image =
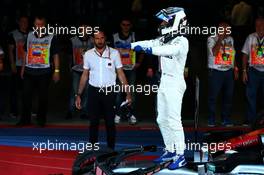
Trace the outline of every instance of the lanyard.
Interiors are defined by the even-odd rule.
[[[262,40],[263,38],[262,43],[259,37],[257,37],[258,46],[257,53],[258,56],[261,57],[263,56],[263,51],[262,46],[264,41],[263,37]]]
[[[257,38],[258,46],[259,49],[263,46],[264,40],[262,37],[262,43],[261,40],[258,36]]]
[[[106,47],[104,51],[108,48],[108,57],[103,57],[103,53],[102,55],[98,54],[98,53],[95,48],[94,53],[95,51],[96,55],[102,58],[111,60],[110,53],[110,48]]]
[[[224,43],[222,46],[223,54],[226,54],[226,48],[225,50],[226,45],[226,41],[225,40],[223,41]]]
[[[222,54],[222,58],[224,61],[228,61],[229,59],[229,53],[226,52],[226,40],[222,41],[225,43],[222,45],[222,49],[223,53]]]

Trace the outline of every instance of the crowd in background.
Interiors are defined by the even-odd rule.
[[[123,41],[132,36],[131,42],[140,39],[147,39],[157,35],[156,29],[158,24],[153,15],[162,8],[169,6],[181,6],[185,8],[190,25],[205,26],[217,26],[223,21],[232,27],[232,34],[233,48],[236,52],[234,56],[237,64],[232,67],[238,74],[238,79],[245,78],[246,67],[242,60],[243,54],[245,54],[245,42],[249,34],[255,32],[255,19],[263,16],[263,8],[259,0],[253,3],[246,1],[220,1],[216,3],[210,1],[202,0],[198,2],[192,0],[188,1],[168,2],[163,0],[149,1],[132,0],[113,3],[112,1],[91,1],[80,0],[78,1],[67,1],[62,5],[61,3],[46,1],[37,1],[33,2],[25,1],[4,1],[1,8],[0,53],[0,115],[4,113],[8,106],[11,109],[8,110],[10,117],[16,118],[22,115],[30,116],[31,109],[28,101],[23,101],[23,105],[19,105],[24,97],[28,97],[31,92],[30,86],[35,86],[36,84],[25,83],[21,77],[21,55],[25,47],[28,35],[34,24],[36,15],[40,13],[47,19],[47,23],[69,26],[71,25],[80,26],[94,26],[98,25],[103,26],[106,30],[109,45],[116,48],[115,44],[116,36],[124,36]],[[92,40],[92,36],[86,36],[80,39],[78,36],[64,35],[60,35],[51,39],[52,55],[57,55],[60,60],[66,59],[69,66],[63,69],[68,69],[71,74],[70,88],[71,88],[66,117],[68,119],[72,118],[73,113],[75,109],[74,104],[74,100],[81,73],[80,67],[76,66],[80,64],[80,58],[83,53],[93,47]],[[194,111],[193,101],[194,91],[194,80],[195,76],[202,77],[204,72],[210,76],[212,67],[208,66],[207,51],[207,39],[209,36],[196,35],[194,36],[188,36],[189,40],[190,48],[186,69],[186,79],[188,88],[186,94],[192,100],[187,100],[187,105],[183,109],[188,108],[188,115],[193,115]],[[158,61],[155,57],[148,55],[142,54],[137,56],[137,61],[133,63],[133,68],[129,67],[125,68],[126,77],[130,83],[134,84],[140,79],[146,79],[147,76],[150,83],[157,83],[159,70]],[[217,77],[204,78],[209,84],[208,91],[212,101],[208,100],[209,112],[208,126],[215,126],[215,105],[217,96],[220,91],[219,89],[212,93],[213,86],[220,87],[220,81],[216,81],[216,84],[210,84],[214,80],[219,80],[218,77],[223,75],[213,75]],[[42,99],[39,104],[46,110],[35,111],[37,114],[46,115],[48,109],[46,109],[49,84],[41,80],[38,84],[38,93],[42,95]],[[223,108],[222,115],[230,116],[232,112],[230,105],[232,102],[233,92],[228,94],[224,99],[228,99],[229,106]],[[256,102],[247,101],[251,106],[251,114],[245,114],[249,118],[243,123],[248,125],[251,115],[256,115],[252,108],[257,106]],[[134,103],[130,115],[130,123],[135,124],[137,121]],[[260,70],[259,77],[260,87],[264,89],[263,77],[263,72]],[[122,103],[122,94],[119,94],[117,100],[117,107]],[[81,118],[87,118],[85,108],[81,112]],[[224,125],[228,126],[233,123],[228,120],[224,120]],[[64,78],[62,67],[59,72],[61,78]],[[244,92],[245,97],[249,100],[252,96]],[[207,93],[206,88],[201,90],[202,96]],[[233,91],[234,87],[225,86],[223,87]],[[46,121],[41,119],[38,124],[43,125]],[[253,91],[257,99],[257,86]],[[116,117],[115,122],[119,124],[120,118]],[[29,119],[26,121],[21,121],[17,124],[27,123]],[[61,79],[53,76],[53,80]],[[233,79],[226,84],[229,86]],[[140,74],[136,80],[136,74]],[[82,106],[86,106],[84,100]],[[43,78],[48,81],[49,77]],[[7,9],[14,9],[8,12]],[[200,43],[206,47],[201,47]],[[138,100],[134,97],[134,101]],[[10,105],[6,103],[10,101]]]

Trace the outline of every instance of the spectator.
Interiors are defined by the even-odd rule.
[[[85,33],[83,37],[79,36],[75,36],[70,39],[71,40],[72,50],[72,66],[71,70],[72,76],[72,88],[70,98],[68,115],[67,115],[66,119],[72,118],[72,114],[75,108],[75,94],[77,94],[79,84],[82,72],[83,72],[83,56],[85,52],[93,47],[92,38],[85,32],[83,33]],[[86,89],[82,95],[82,105],[81,118],[85,119],[87,114],[87,91]],[[79,28],[85,28],[90,27],[85,24],[83,24],[79,26],[81,27]],[[82,33],[82,32],[83,31],[79,32]]]
[[[85,89],[86,83],[89,77],[88,96],[88,113],[90,120],[90,135],[89,142],[93,144],[98,143],[98,133],[100,117],[103,112],[104,116],[107,134],[107,144],[109,148],[114,149],[115,145],[115,133],[116,133],[114,120],[115,114],[114,105],[115,107],[115,95],[113,89],[116,83],[116,74],[120,81],[126,88],[127,95],[126,98],[131,105],[131,96],[128,91],[127,82],[125,75],[123,71],[120,56],[117,50],[111,48],[106,45],[106,38],[104,32],[100,31],[100,32],[94,35],[94,43],[95,47],[87,51],[84,56],[84,70],[80,82],[79,87],[78,94],[76,94],[76,107],[81,110],[81,95]],[[105,91],[108,90],[108,93]]]
[[[250,124],[253,124],[256,119],[256,104],[257,92],[258,88],[261,88],[263,95],[264,93],[264,43],[264,18],[257,18],[255,22],[255,28],[256,32],[253,33],[248,36],[245,42],[242,50],[243,56],[242,55],[243,67],[243,78],[242,76],[243,81],[246,85],[247,110],[246,115],[246,119],[244,123],[242,123],[246,126]]]
[[[251,24],[252,18],[253,17],[252,13],[252,9],[251,5],[249,5],[246,1],[242,0],[241,0],[236,4],[235,4],[232,10],[231,19],[232,24],[235,26],[243,26]]]
[[[15,30],[9,33],[8,50],[9,58],[11,66],[12,75],[11,80],[11,85],[10,89],[11,95],[10,93],[11,100],[10,98],[11,104],[11,109],[10,116],[14,118],[16,118],[16,117],[18,113],[18,95],[19,90],[21,90],[23,84],[22,80],[20,76],[21,68],[24,56],[25,56],[24,47],[27,35],[28,35],[28,17],[24,16],[21,16],[18,21],[18,29]]]
[[[231,17],[232,30],[233,36],[236,42],[236,43],[237,56],[239,57],[243,54],[239,52],[243,49],[242,48],[244,43],[244,40],[252,30],[251,25],[252,27],[253,21],[253,15],[252,6],[250,5],[248,0],[239,0],[239,2],[233,6]],[[241,62],[239,58],[238,61],[238,65],[241,65]]]
[[[215,112],[217,97],[222,88],[223,97],[222,95],[222,110],[221,114],[222,120],[222,125],[227,126],[232,126],[233,124],[230,119],[231,112],[232,106],[232,101],[234,85],[234,79],[238,79],[238,68],[234,66],[235,53],[234,46],[234,42],[232,37],[230,36],[231,30],[230,26],[227,23],[223,22],[218,25],[226,30],[221,34],[216,35],[218,36],[210,36],[207,41],[208,55],[208,66],[209,70],[208,81],[209,85],[208,96],[208,104],[209,114],[208,127],[215,127]]]
[[[22,66],[21,71],[21,78],[24,79],[23,95],[23,109],[22,116],[16,126],[22,126],[30,124],[31,120],[30,118],[31,114],[32,102],[32,91],[35,87],[37,91],[38,100],[37,121],[38,126],[44,127],[46,123],[46,119],[48,103],[48,91],[50,80],[51,75],[55,82],[59,81],[60,75],[58,49],[56,38],[54,35],[50,35],[46,33],[42,34],[41,32],[46,25],[46,19],[40,16],[39,17],[35,17],[34,24],[36,31],[30,32],[28,35],[25,47],[25,55]]]
[[[121,20],[120,25],[120,31],[117,33],[113,34],[113,45],[119,52],[121,56],[121,61],[123,65],[124,72],[129,84],[130,85],[135,86],[136,84],[136,71],[137,69],[141,64],[143,58],[143,54],[136,54],[133,50],[120,48],[120,44],[129,44],[136,41],[136,36],[134,32],[132,30],[132,23],[130,19],[125,17]],[[116,111],[115,122],[116,124],[120,123],[121,116],[119,108],[121,104],[124,100],[124,95],[122,92],[118,92],[120,93],[117,93],[116,106]],[[127,115],[130,124],[136,124],[137,120],[135,116],[135,99],[136,95],[135,92],[132,92],[132,102],[131,109],[128,115]]]

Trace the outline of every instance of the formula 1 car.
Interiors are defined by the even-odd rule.
[[[73,166],[72,175],[117,175],[121,174],[138,175],[149,175],[154,174],[161,175],[178,174],[182,175],[211,174],[264,174],[264,150],[263,152],[264,138],[263,129],[262,129],[228,140],[237,141],[232,143],[236,147],[236,151],[223,152],[219,151],[213,154],[203,154],[208,156],[206,161],[198,161],[188,160],[187,166],[183,168],[175,170],[169,170],[165,168],[171,163],[170,161],[159,164],[148,163],[147,165],[136,167],[134,166],[128,167],[127,163],[124,167],[121,162],[125,160],[126,158],[147,152],[155,152],[157,148],[154,146],[142,146],[135,148],[129,148],[118,151],[112,151],[108,150],[93,152],[88,152],[78,156]],[[255,133],[258,136],[250,141],[250,139],[245,139],[248,136],[254,136]],[[242,142],[244,138],[244,144]],[[240,149],[244,147],[245,149]],[[261,135],[257,134],[261,133]]]
[[[117,175],[122,174],[137,175],[150,175],[155,174],[167,168],[171,161],[169,161],[159,164],[154,164],[148,167],[143,168],[127,167],[120,167],[119,164],[125,159],[131,156],[133,156],[144,153],[145,152],[152,152],[156,151],[157,147],[153,145],[151,146],[142,146],[135,148],[130,148],[124,149],[120,151],[115,152],[113,151],[91,152],[88,154],[84,155],[80,155],[76,160],[74,164],[72,174],[75,175],[83,175],[81,174],[90,175]]]
[[[198,151],[194,151],[193,157],[187,159],[188,162],[186,167],[175,170],[169,170],[165,168],[171,163],[166,161],[162,164],[144,163],[144,165],[132,165],[121,163],[127,158],[133,155],[141,154],[148,151],[152,152],[156,151],[156,146],[143,146],[136,148],[130,148],[115,152],[108,150],[103,150],[92,152],[86,152],[79,155],[74,163],[72,173],[74,175],[81,175],[85,174],[96,175],[102,175],[125,174],[136,175],[155,174],[159,175],[176,174],[182,175],[223,174],[264,174],[264,111],[258,115],[257,119],[252,127],[254,131],[247,133],[241,133],[243,132],[235,133],[234,131],[228,132],[224,132],[220,131],[219,133],[211,132],[208,137],[202,140],[209,143],[216,142],[220,142],[229,143],[229,149],[217,150],[213,153],[210,149],[202,149]],[[198,143],[197,137],[199,109],[199,78],[196,76],[195,91],[195,115],[194,119],[195,137],[195,143]],[[130,110],[125,110],[125,114]]]

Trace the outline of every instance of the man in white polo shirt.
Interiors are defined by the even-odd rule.
[[[116,83],[116,76],[118,76],[119,80],[125,88],[126,94],[127,92],[126,99],[130,105],[131,103],[131,95],[128,90],[127,81],[125,75],[123,71],[119,52],[115,49],[111,48],[106,45],[106,40],[105,33],[102,31],[94,34],[94,43],[95,47],[87,51],[84,56],[84,61],[83,66],[84,70],[82,74],[79,86],[78,94],[76,94],[76,107],[81,110],[81,99],[80,97],[84,90],[89,77],[88,98],[88,113],[90,120],[90,135],[89,142],[93,144],[98,143],[98,130],[100,117],[103,112],[107,134],[107,146],[113,150],[115,146],[115,124],[114,120],[115,114],[115,98],[114,87]]]
[[[264,93],[264,18],[257,18],[255,24],[256,32],[249,35],[246,40],[242,50],[243,56],[242,55],[243,65],[243,81],[246,85],[246,89],[247,105],[246,119],[244,123],[244,125],[253,124],[256,118],[256,105],[257,91],[260,86],[262,90],[263,95]]]

